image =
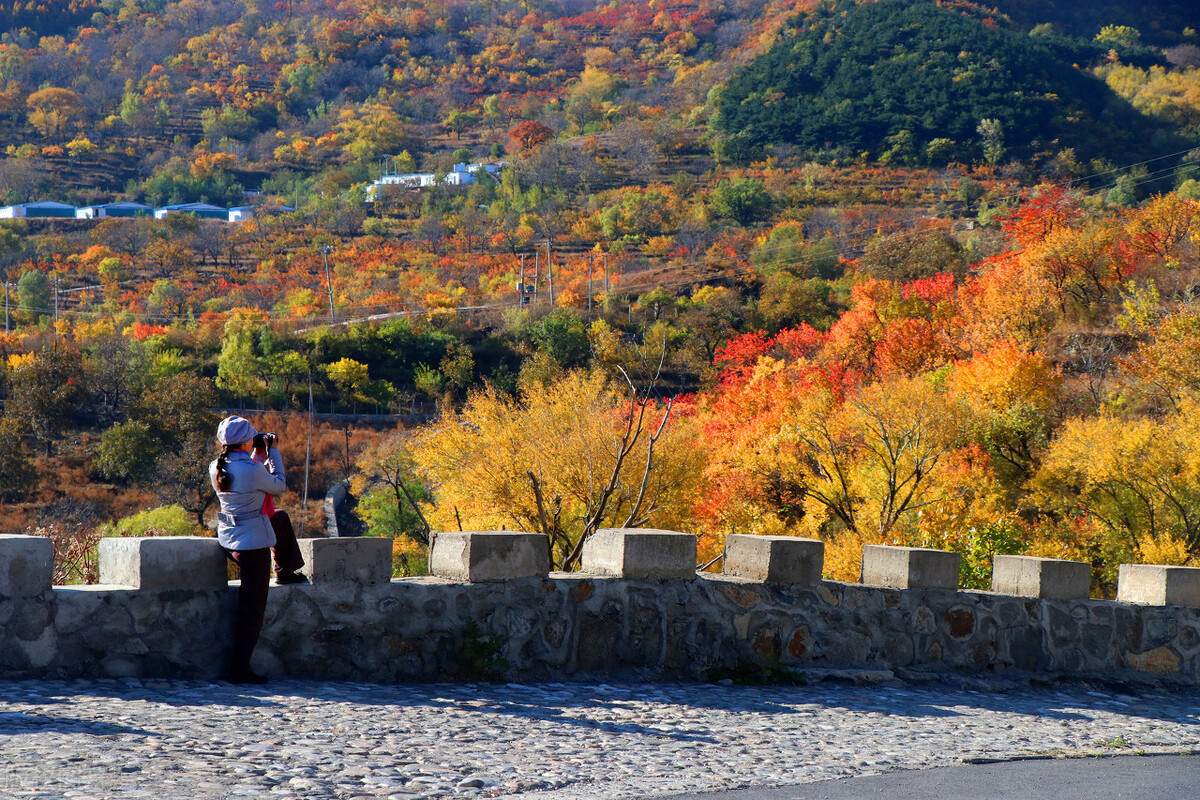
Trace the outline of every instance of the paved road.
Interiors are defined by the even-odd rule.
[[[1150,757],[1126,756],[1013,761],[995,764],[948,767],[919,771],[904,771],[875,776],[842,779],[788,787],[679,795],[661,800],[868,800],[910,798],[925,800],[1029,800],[1033,798],[1052,798],[1056,800],[1193,800],[1200,789],[1200,755],[1164,756]]]
[[[965,759],[1043,753],[1117,753],[1200,750],[1200,692],[1123,691],[1084,684],[987,692],[944,685],[866,686],[826,683],[808,687],[621,684],[423,684],[392,686],[283,680],[252,689],[197,681],[0,681],[0,798],[123,800],[127,798],[221,800],[234,797],[305,800],[519,797],[529,800],[612,800],[798,784],[958,765]],[[970,798],[981,800],[987,780],[972,780]],[[1050,796],[1035,782],[1026,797]],[[885,782],[942,773],[874,778]]]

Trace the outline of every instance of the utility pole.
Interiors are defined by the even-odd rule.
[[[10,311],[9,300],[10,284],[6,279],[5,284],[5,332],[7,335],[10,331]]]
[[[540,252],[535,247],[534,287],[533,296],[533,305],[537,306],[539,297],[540,279]]]
[[[332,246],[326,244],[322,249],[324,260],[325,271],[327,280],[327,286],[330,312],[331,316],[331,321],[336,322],[336,315],[334,307],[334,300],[332,288],[331,277],[328,255],[332,250]]]
[[[552,307],[554,304],[554,292],[552,255],[551,248],[551,242],[548,238],[546,242],[547,254],[547,268],[549,287],[549,302]]]
[[[602,256],[604,280],[604,289],[606,293],[610,290],[609,282],[608,261],[608,254],[604,253]]]
[[[588,314],[591,314],[593,306],[593,278],[594,256],[590,252],[587,256],[588,260],[588,286],[587,309]]]
[[[518,295],[518,309],[524,304],[525,292],[525,264],[526,254],[522,253],[520,256],[520,283]]]
[[[304,487],[302,497],[302,510],[306,510],[308,497],[309,478],[312,442],[313,403],[312,374],[310,369],[308,376],[308,432],[305,458]]]
[[[60,279],[56,276],[54,279],[54,319],[56,326],[59,320],[59,289]]]

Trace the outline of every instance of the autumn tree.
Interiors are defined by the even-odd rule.
[[[809,329],[774,336],[748,335],[726,347],[717,357],[727,362],[720,389],[704,413],[709,485],[699,502],[700,513],[719,531],[810,535],[828,539],[838,556],[828,561],[834,574],[852,580],[862,544],[896,540],[914,526],[917,511],[947,496],[947,481],[937,481],[944,462],[967,441],[954,398],[923,377],[895,376],[857,388],[846,386],[847,375],[820,363],[820,335]],[[735,346],[746,354],[734,355]]]
[[[86,109],[80,96],[75,92],[68,89],[53,87],[48,87],[30,94],[26,102],[30,110],[28,118],[30,124],[44,136],[55,140],[63,139],[78,125],[86,119]]]
[[[1178,411],[1158,418],[1147,417],[1124,419],[1111,414],[1068,421],[1052,443],[1033,484],[1035,500],[1048,512],[1066,516],[1083,515],[1099,522],[1112,539],[1106,565],[1111,572],[1121,560],[1140,559],[1137,554],[1148,550],[1158,554],[1175,549],[1193,558],[1200,554],[1200,435],[1194,421],[1198,408],[1191,398],[1183,403]]]
[[[410,448],[410,437],[399,431],[360,453],[356,460],[358,470],[351,480],[351,491],[358,500],[358,513],[367,523],[371,535],[391,536],[398,540],[399,571],[411,574],[419,565],[411,562],[423,560],[423,552],[415,545],[428,546],[431,540],[431,527],[421,507],[431,501],[430,492],[417,475],[417,465]]]
[[[1200,202],[1172,193],[1156,196],[1141,207],[1128,213],[1124,231],[1137,252],[1177,265],[1190,248],[1192,252],[1200,245]]]
[[[565,113],[578,131],[583,132],[589,124],[598,121],[603,117],[606,108],[614,99],[625,83],[622,79],[598,67],[588,64],[585,68],[578,81],[568,89],[565,100]]]
[[[1064,310],[1069,299],[1083,306],[1097,302],[1128,278],[1133,268],[1120,245],[1123,234],[1120,228],[1108,221],[1097,220],[1077,227],[1056,227],[1040,241],[1030,246],[1022,259],[1046,276],[1062,298],[1061,306]]]
[[[1200,312],[1185,306],[1148,326],[1144,339],[1135,351],[1121,361],[1128,376],[1138,379],[1147,395],[1160,397],[1177,406],[1188,396],[1200,394]]]
[[[1040,353],[1026,351],[1009,342],[998,342],[993,348],[955,363],[947,379],[948,390],[958,403],[971,437],[992,456],[992,461],[1013,500],[1033,474],[1052,434],[1052,413],[1063,382],[1063,375]]]
[[[54,443],[68,426],[73,416],[80,410],[82,366],[80,353],[61,344],[57,344],[29,354],[10,359],[8,377],[8,397],[5,407],[5,418],[19,424],[23,430],[30,432],[45,445],[47,455],[51,454]]]
[[[474,393],[460,412],[451,414],[418,435],[413,448],[419,471],[433,488],[438,503],[430,522],[443,528],[461,525],[474,529],[511,528],[544,533],[550,541],[554,569],[577,569],[584,541],[602,527],[639,527],[649,524],[681,530],[689,529],[687,503],[700,467],[690,427],[672,419],[671,403],[657,404],[645,389],[638,391],[626,384],[624,392],[602,375],[574,371],[557,383],[529,385],[515,401],[490,388]]]
[[[371,381],[369,375],[369,369],[367,365],[350,358],[343,358],[325,366],[324,369],[331,382],[335,385],[342,396],[353,403],[366,402],[387,403],[395,396],[395,389],[386,381]]]
[[[552,138],[553,130],[541,122],[531,120],[522,123],[508,132],[508,136],[519,151],[531,151]]]
[[[404,146],[407,133],[403,122],[393,109],[380,102],[366,102],[358,109],[345,109],[340,113],[337,127],[339,135],[345,143],[344,150],[354,158],[363,161],[369,161],[390,153],[399,152]]]
[[[142,254],[142,259],[153,271],[158,276],[164,278],[178,277],[181,272],[187,269],[192,265],[195,253],[185,242],[178,239],[162,237],[156,237],[147,245]]]
[[[859,260],[859,268],[869,276],[903,283],[932,276],[939,273],[963,274],[966,265],[962,246],[946,232],[938,229],[907,229],[902,231],[875,238],[867,246]]]

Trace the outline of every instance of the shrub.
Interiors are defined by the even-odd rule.
[[[114,522],[106,523],[97,529],[101,536],[134,537],[159,536],[188,536],[207,535],[207,531],[199,527],[192,519],[190,514],[178,505],[170,505],[146,510]]]

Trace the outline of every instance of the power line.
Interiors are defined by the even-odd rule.
[[[1083,181],[1087,181],[1097,177],[1112,174],[1166,159],[1188,154],[1200,148],[1194,146],[1186,149],[1173,153],[1123,165],[1104,171],[1081,177],[1077,180]]]

